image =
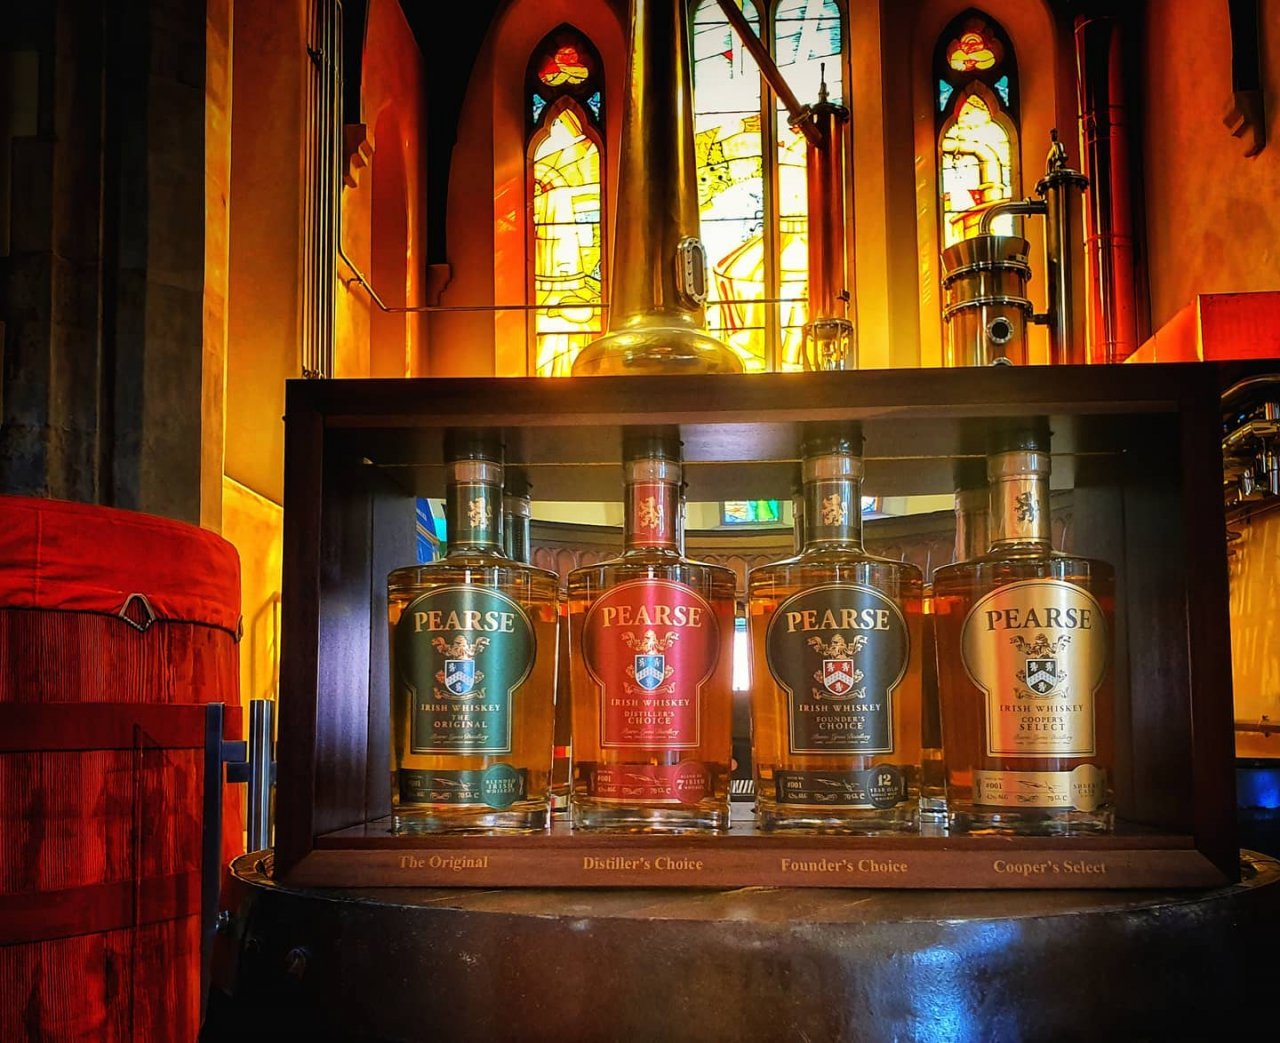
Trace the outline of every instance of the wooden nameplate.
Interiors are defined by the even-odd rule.
[[[1191,836],[1139,831],[1080,838],[970,836],[838,837],[761,834],[748,822],[736,822],[728,834],[673,836],[574,833],[560,820],[546,833],[506,836],[392,836],[389,818],[318,836],[313,850],[285,875],[286,884],[310,887],[508,887],[565,888],[632,887],[731,888],[749,886],[785,887],[1071,889],[1214,887],[1229,881],[1196,847]]]

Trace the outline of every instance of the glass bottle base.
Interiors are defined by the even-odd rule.
[[[500,810],[485,806],[480,807],[441,805],[401,805],[393,810],[391,832],[396,835],[487,834],[532,833],[545,831],[550,820],[548,806],[540,803],[535,805]]]
[[[842,813],[827,809],[784,808],[758,803],[755,818],[757,829],[763,832],[870,836],[913,833],[919,830],[919,814],[916,805],[881,810],[875,809],[850,810]]]
[[[993,806],[952,804],[947,815],[951,833],[960,833],[1020,836],[1080,836],[1104,834],[1114,832],[1115,824],[1114,810],[1108,807],[1086,812],[1073,809],[1041,808],[1009,808]]]
[[[573,800],[571,807],[572,824],[575,831],[658,834],[707,833],[728,831],[730,815],[728,804],[711,806],[699,805],[651,805],[621,804],[577,798]]]

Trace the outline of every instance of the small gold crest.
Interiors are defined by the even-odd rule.
[[[468,508],[468,519],[470,527],[487,527],[490,523],[491,518],[490,509],[486,497],[480,496],[469,501]]]
[[[649,496],[638,503],[637,510],[637,516],[639,527],[650,530],[659,528],[661,523],[661,514],[654,496]]]
[[[838,494],[834,493],[822,500],[822,523],[827,526],[840,526],[845,524],[847,519],[847,506]]]

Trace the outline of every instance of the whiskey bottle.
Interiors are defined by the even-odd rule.
[[[731,750],[732,678],[735,578],[730,568],[691,561],[681,553],[682,463],[677,428],[626,428],[623,439],[625,483],[624,549],[618,557],[574,570],[568,577],[573,759],[572,821],[575,829],[657,833],[711,831],[728,829]]]
[[[948,809],[951,827],[957,831],[1061,835],[1112,830],[1113,693],[1110,669],[1114,605],[1114,572],[1109,564],[1053,551],[1049,501],[1050,447],[1046,421],[994,424],[992,451],[988,458],[990,547],[984,555],[938,569],[934,577],[934,603]]]
[[[392,781],[393,833],[535,831],[547,826],[556,676],[558,578],[552,573],[510,560],[502,550],[503,447],[496,431],[451,428],[445,435],[447,554],[437,562],[394,570],[388,577],[391,666]]]
[[[532,488],[525,471],[520,468],[508,468],[505,473],[502,502],[503,520],[503,544],[506,555],[514,561],[529,564],[531,560],[531,523],[532,511],[531,494]]]
[[[931,820],[945,825],[946,806],[935,632],[933,614],[933,586],[931,581],[925,585],[922,662],[923,714],[923,752],[921,794],[921,812]],[[955,532],[952,562],[967,561],[984,554],[988,548],[987,525],[989,502],[985,459],[966,458],[957,462],[954,472],[954,498]]]
[[[749,618],[754,661],[751,700],[757,824],[760,829],[869,834],[911,831],[917,828],[921,756],[921,659],[922,574],[913,564],[872,556],[863,549],[861,507],[861,429],[855,422],[806,424],[803,437],[804,536],[798,555],[752,570],[749,579]]]

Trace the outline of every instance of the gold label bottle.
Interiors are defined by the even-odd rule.
[[[861,507],[861,429],[854,423],[806,424],[803,449],[804,536],[798,555],[751,571],[749,581],[749,617],[754,660],[751,699],[757,824],[761,829],[870,834],[912,831],[918,827],[921,754],[921,648],[922,573],[912,564],[872,556],[863,550]]]
[[[1114,572],[1109,564],[1053,551],[1049,499],[1050,454],[1046,423],[1001,424],[988,462],[990,548],[986,554],[936,570],[934,581],[934,605],[948,805],[951,827],[956,830],[1058,835],[1105,832],[1113,829],[1113,700],[1111,654],[1114,629]]]
[[[714,831],[728,828],[731,754],[732,666],[735,578],[731,569],[688,560],[681,551],[682,473],[678,432],[675,428],[643,428],[624,431],[625,511],[624,549],[620,557],[572,571],[568,579],[573,735],[572,821],[575,829],[636,832]]]
[[[393,570],[388,579],[391,664],[392,777],[393,831],[402,833],[534,831],[547,827],[548,818],[557,651],[557,576],[509,559],[502,551],[503,448],[495,432],[450,429],[445,440],[448,553],[437,562]]]

